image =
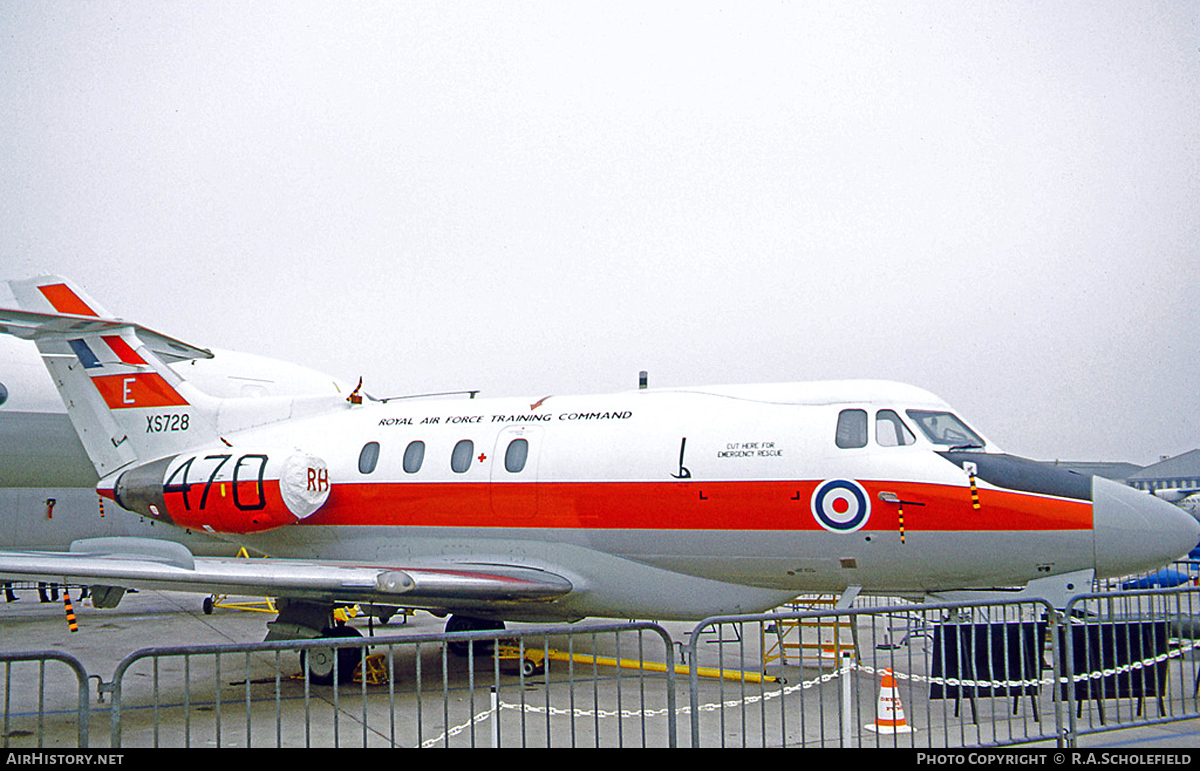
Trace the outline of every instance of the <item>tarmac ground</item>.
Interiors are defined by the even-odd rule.
[[[182,665],[195,691],[159,695],[155,678],[154,707],[128,708],[121,716],[121,747],[160,746],[421,746],[491,746],[490,726],[470,717],[488,713],[489,705],[477,686],[492,679],[490,657],[449,663],[436,646],[396,664],[403,688],[370,691],[356,684],[335,690],[304,683],[297,653],[226,658],[215,673],[198,661],[154,664],[165,671]],[[128,594],[116,609],[95,609],[88,600],[71,597],[78,631],[70,631],[62,599],[42,603],[35,589],[22,588],[15,602],[0,602],[0,653],[56,650],[78,659],[88,674],[90,748],[109,748],[112,730],[111,693],[104,692],[122,659],[135,650],[186,645],[231,645],[262,642],[271,613],[221,608],[205,614],[203,596],[149,590]],[[663,681],[579,666],[572,673],[579,676],[570,695],[555,695],[559,705],[565,699],[585,717],[567,722],[550,707],[551,677],[506,671],[499,677],[501,701],[518,708],[502,717],[503,745],[661,746],[667,742],[662,727]],[[75,676],[52,661],[45,665],[48,685],[39,693],[31,665],[0,665],[0,707],[4,708],[3,748],[11,750],[76,747]],[[782,743],[838,747],[837,730],[830,731],[829,693],[815,689],[796,692],[816,717],[778,741],[744,712],[704,716],[703,745],[740,746]],[[1106,748],[1121,751],[1195,750],[1200,747],[1200,719],[1189,719],[1081,735],[1077,749]],[[442,633],[445,621],[423,612],[382,623],[350,620],[364,635],[387,636]],[[745,684],[704,682],[700,703],[709,706],[747,697]],[[128,691],[148,690],[152,673],[144,668],[126,676]],[[422,671],[435,700],[416,703],[410,688]],[[852,745],[889,746],[890,740],[873,733],[856,733]],[[903,709],[911,716],[934,714],[908,691]],[[688,676],[676,675],[677,709],[689,704]],[[395,728],[396,715],[422,714],[422,728]],[[686,640],[693,624],[664,624],[674,641]],[[688,714],[678,720],[678,745],[690,744]],[[989,743],[968,730],[961,731],[962,747]],[[787,675],[793,682],[820,675],[797,666]],[[642,709],[655,716],[609,719],[616,712]],[[1054,741],[1036,741],[1021,746],[1026,749],[1056,750]],[[955,729],[942,733],[948,746],[955,746]],[[255,725],[242,715],[243,707],[255,712]],[[202,702],[215,689],[221,698]],[[854,722],[864,723],[860,707]]]

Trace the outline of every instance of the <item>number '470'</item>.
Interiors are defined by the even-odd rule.
[[[233,502],[238,509],[247,511],[264,509],[266,505],[264,476],[268,458],[265,454],[246,454],[237,458],[233,465],[231,485]],[[218,473],[233,456],[229,454],[205,455],[202,460],[214,462],[206,482],[189,482],[189,476],[193,466],[199,458],[195,456],[190,457],[175,470],[166,481],[163,488],[164,494],[182,493],[185,510],[192,510],[190,496],[193,487],[203,486],[197,508],[201,510],[205,509],[214,483],[223,486],[225,480],[217,480]],[[241,500],[245,492],[240,489],[239,481],[252,482],[255,492],[254,499],[249,501]]]

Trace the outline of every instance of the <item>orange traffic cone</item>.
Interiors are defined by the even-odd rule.
[[[914,730],[907,725],[905,717],[892,670],[884,668],[877,708],[877,717],[875,723],[865,725],[864,729],[883,734],[896,734],[909,733]]]

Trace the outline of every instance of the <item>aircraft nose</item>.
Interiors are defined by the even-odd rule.
[[[1093,518],[1096,577],[1115,577],[1159,568],[1185,555],[1200,542],[1200,523],[1185,511],[1150,494],[1101,477],[1093,477]]]

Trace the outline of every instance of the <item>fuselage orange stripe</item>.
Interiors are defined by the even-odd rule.
[[[524,527],[579,529],[647,529],[776,531],[822,529],[811,512],[811,497],[818,481],[726,481],[722,482],[674,482],[407,483],[333,484],[327,504],[305,521],[310,525],[424,526],[477,528]],[[896,492],[907,500],[926,503],[923,507],[909,506],[904,513],[907,533],[927,531],[1063,531],[1092,529],[1091,503],[987,489],[981,510],[973,510],[969,489],[954,486],[863,482],[873,498],[881,489]],[[865,531],[899,531],[898,507],[875,498]]]

